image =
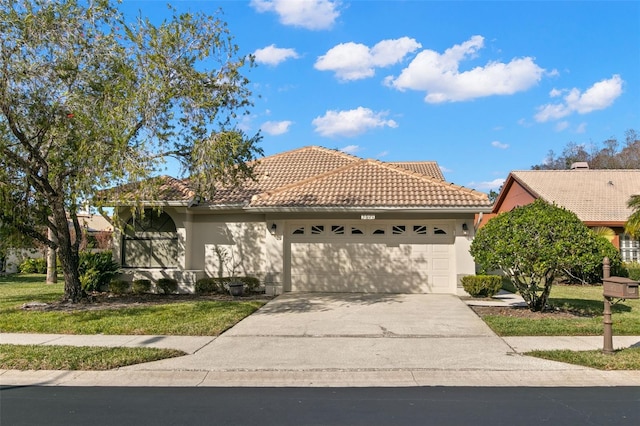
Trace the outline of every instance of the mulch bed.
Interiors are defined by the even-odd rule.
[[[224,294],[172,294],[168,295],[160,294],[144,294],[136,295],[132,294],[120,295],[115,295],[108,293],[92,293],[87,299],[75,304],[67,302],[35,303],[26,303],[22,306],[22,310],[54,311],[63,311],[67,312],[84,311],[138,307],[175,303],[203,301],[236,301],[269,300],[273,298],[262,293],[247,293],[242,296],[236,297]]]

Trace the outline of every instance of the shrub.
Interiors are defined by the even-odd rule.
[[[135,294],[141,294],[149,292],[151,288],[151,281],[147,279],[137,279],[132,282],[132,292]]]
[[[200,294],[213,293],[227,293],[229,283],[233,281],[238,281],[244,283],[244,288],[248,291],[254,291],[260,286],[260,280],[255,277],[217,277],[215,278],[204,278],[200,279],[196,282],[195,289],[196,293]]]
[[[129,289],[130,284],[128,281],[124,280],[112,280],[109,285],[109,291],[115,294],[120,295],[127,293]]]
[[[79,271],[81,284],[84,291],[98,291],[102,286],[107,284],[118,272],[119,268],[119,264],[113,261],[111,251],[98,252],[100,253],[82,252],[80,254]]]
[[[554,281],[561,276],[572,275],[576,279],[582,279],[602,269],[603,251],[609,251],[612,244],[603,237],[599,237],[582,223],[574,213],[539,199],[533,203],[502,213],[491,219],[478,231],[471,245],[470,252],[482,271],[500,270],[509,278],[532,311],[542,311],[548,308],[548,298]],[[578,266],[581,277],[573,274]]]
[[[42,258],[27,258],[20,263],[19,268],[20,273],[29,273],[46,274],[47,270],[47,266],[46,259]]]
[[[225,284],[227,284],[229,280],[226,278],[204,278],[197,280],[194,291],[198,294],[216,293],[220,293],[225,292]]]
[[[624,265],[626,269],[628,272],[628,277],[633,280],[636,281],[640,281],[640,263],[636,262],[629,262]]]
[[[479,275],[475,276],[469,275],[462,278],[462,284],[465,291],[473,297],[492,297],[499,292],[502,286],[502,279],[500,276],[492,275]]]
[[[174,279],[166,278],[162,278],[158,280],[157,285],[158,288],[162,289],[163,293],[166,294],[171,294],[176,292],[178,288],[178,284],[176,280]]]
[[[247,291],[256,291],[260,285],[260,281],[258,278],[254,277],[246,276],[248,277],[241,277],[240,276],[239,281],[243,282],[244,286]]]

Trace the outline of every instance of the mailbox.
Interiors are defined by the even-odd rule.
[[[638,285],[639,283],[628,278],[615,276],[603,279],[603,295],[606,297],[612,297],[626,299],[638,299],[639,297]]]

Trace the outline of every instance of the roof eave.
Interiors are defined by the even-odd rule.
[[[469,206],[471,207],[386,207],[364,206],[354,206],[342,207],[332,206],[324,207],[320,206],[312,207],[295,207],[276,206],[272,207],[246,207],[244,210],[248,212],[263,213],[306,213],[321,212],[325,213],[330,212],[358,212],[365,213],[388,212],[425,213],[491,213],[491,207]]]

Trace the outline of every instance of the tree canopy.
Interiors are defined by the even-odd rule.
[[[248,137],[236,127],[237,117],[251,107],[251,93],[242,70],[252,65],[252,57],[241,56],[224,22],[216,15],[173,13],[172,17],[158,25],[141,16],[129,23],[109,0],[75,1],[13,0],[0,3],[0,189],[0,226],[13,229],[58,251],[65,278],[65,299],[76,301],[82,297],[78,273],[78,239],[73,240],[69,220],[76,235],[82,234],[77,217],[78,206],[106,187],[126,182],[143,182],[163,169],[168,158],[176,158],[204,195],[214,191],[217,183],[234,184],[251,175],[253,170],[246,164],[262,153],[258,147],[259,135]],[[47,228],[52,229],[54,238],[47,238]]]
[[[628,207],[632,209],[633,212],[625,225],[625,230],[631,237],[636,239],[640,239],[640,194],[632,196],[628,202]]]
[[[471,253],[478,265],[485,271],[499,270],[509,277],[532,311],[540,311],[547,308],[549,294],[554,281],[561,276],[572,276],[576,278],[586,278],[601,277],[602,260],[605,256],[610,257],[614,271],[620,264],[619,254],[613,245],[605,238],[597,235],[582,223],[574,213],[539,199],[532,203],[501,214],[489,220],[486,225],[479,229],[471,245]]]
[[[542,164],[531,166],[535,170],[560,170],[569,169],[573,163],[580,162],[587,162],[592,169],[631,169],[640,168],[640,137],[635,130],[630,129],[625,132],[625,140],[622,145],[614,136],[603,142],[601,147],[595,144],[578,144],[574,142],[569,142],[559,156],[551,150]]]

